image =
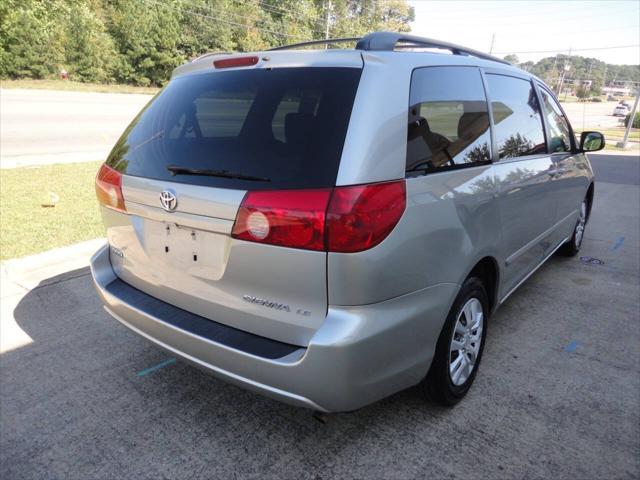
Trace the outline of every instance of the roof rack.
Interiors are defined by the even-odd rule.
[[[372,51],[392,51],[400,49],[431,48],[448,50],[455,55],[465,55],[510,65],[510,63],[494,56],[465,47],[447,42],[401,33],[381,31],[368,34],[360,38],[342,38],[317,40],[276,47],[269,50],[280,50],[293,49],[304,46],[351,42],[357,41],[355,50]]]
[[[362,37],[356,45],[356,49],[370,51],[392,51],[396,49],[421,48],[433,48],[449,50],[453,55],[465,55],[498,62],[510,65],[510,63],[497,57],[465,47],[442,41],[400,33],[388,32],[375,32]]]
[[[313,45],[319,45],[341,43],[357,42],[362,39],[359,37],[351,37],[349,38],[345,38],[323,39],[310,41],[280,46],[269,49],[269,51],[283,50],[294,49],[298,47],[301,47]]]

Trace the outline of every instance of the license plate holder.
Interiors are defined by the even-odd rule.
[[[220,279],[224,265],[224,255],[226,239],[224,235],[197,229],[187,226],[172,223],[147,220],[146,236],[147,252],[151,258],[160,262],[166,266],[194,276],[212,280]]]

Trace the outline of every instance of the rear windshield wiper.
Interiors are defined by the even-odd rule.
[[[165,168],[174,176],[179,174],[184,175],[194,175],[218,177],[255,181],[269,182],[272,181],[268,178],[246,175],[240,173],[232,172],[228,170],[201,169],[170,165]]]

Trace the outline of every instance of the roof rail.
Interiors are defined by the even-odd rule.
[[[298,43],[271,48],[270,51],[292,49],[314,45],[326,45],[336,43],[357,42],[355,49],[366,51],[393,51],[399,49],[424,48],[432,48],[449,50],[453,55],[466,55],[510,65],[510,63],[494,56],[465,47],[442,41],[401,33],[382,31],[368,34],[360,38],[356,37],[346,38],[324,39]]]
[[[453,55],[466,55],[510,65],[510,63],[494,56],[465,47],[442,41],[400,33],[382,31],[371,33],[361,38],[356,45],[356,49],[368,51],[393,51],[397,49],[420,48],[433,48],[449,50]]]
[[[284,50],[313,45],[325,45],[337,43],[357,42],[362,39],[359,37],[352,37],[348,38],[342,38],[326,39],[316,40],[298,43],[275,47],[268,50],[270,51]]]

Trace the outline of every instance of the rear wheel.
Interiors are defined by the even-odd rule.
[[[464,397],[474,380],[482,355],[486,333],[486,321],[488,317],[488,298],[484,287],[480,279],[473,277],[465,281],[448,316],[437,343],[435,355],[429,371],[422,385],[423,390],[435,402],[448,406],[454,405]]]
[[[588,203],[585,197],[581,205],[577,222],[571,239],[559,248],[559,253],[565,256],[575,256],[580,250],[584,236],[587,221]]]

